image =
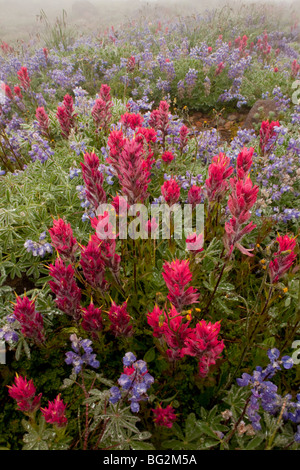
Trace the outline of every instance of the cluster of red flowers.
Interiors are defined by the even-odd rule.
[[[40,408],[42,393],[36,396],[36,389],[32,380],[27,381],[27,378],[16,375],[15,382],[12,386],[8,386],[11,398],[15,399],[17,403],[18,409],[26,414],[31,415],[35,413],[39,408],[46,422],[54,425],[59,428],[63,428],[67,426],[68,421],[65,412],[66,406],[61,399],[60,393],[53,402],[48,401],[48,407],[44,408]]]
[[[121,116],[121,122],[125,128],[129,128],[132,130],[134,130],[142,125],[144,119],[140,114],[130,113],[127,112]]]
[[[191,356],[196,358],[198,362],[200,376],[204,377],[208,374],[210,366],[215,364],[224,348],[223,340],[218,340],[218,336],[220,331],[220,322],[213,323],[203,320],[198,323],[194,329],[189,327],[191,320],[184,321],[185,317],[179,313],[174,307],[167,313],[155,306],[152,312],[148,312],[147,319],[148,323],[153,329],[153,336],[159,338],[164,339],[168,348],[166,353],[170,361],[179,360],[186,356]]]
[[[99,205],[106,202],[106,194],[103,188],[103,174],[99,171],[99,167],[100,163],[99,158],[94,152],[89,153],[84,153],[84,163],[81,163],[82,173],[83,178],[85,185],[85,194],[87,199],[92,205],[95,211],[99,206]]]
[[[169,126],[169,104],[165,101],[161,101],[159,105],[158,109],[153,110],[150,115],[149,122],[149,126],[160,132],[162,141],[162,146],[164,150],[165,147],[165,141],[167,134],[167,133]]]

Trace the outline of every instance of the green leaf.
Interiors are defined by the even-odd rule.
[[[206,423],[199,421],[196,424],[199,433],[200,432],[201,434],[205,434],[207,435],[213,439],[217,440],[221,440],[218,437],[210,427]]]
[[[143,360],[148,363],[153,361],[155,358],[156,353],[155,348],[152,348],[148,350],[145,354]]]
[[[255,449],[264,441],[264,437],[259,436],[255,436],[247,445],[245,449],[247,450],[251,450]]]

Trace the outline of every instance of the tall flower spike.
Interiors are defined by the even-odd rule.
[[[126,141],[118,161],[119,165],[117,171],[123,195],[127,197],[129,205],[144,201],[148,196],[148,185],[150,181],[150,173],[144,166],[143,149],[142,145],[134,140]]]
[[[254,148],[251,147],[248,149],[244,147],[238,155],[237,160],[237,176],[240,180],[241,179],[247,178],[248,174],[253,162],[252,158],[254,152]]]
[[[49,127],[50,121],[48,116],[44,108],[45,107],[38,107],[36,110],[36,118],[37,120],[43,136],[49,137],[49,133],[50,133]]]
[[[35,306],[34,301],[30,301],[25,295],[23,298],[17,296],[17,301],[14,310],[13,314],[15,319],[20,323],[21,327],[21,331],[24,336],[33,340],[38,343],[41,343],[45,341],[45,335],[44,331],[43,318],[40,313],[35,311]]]
[[[70,224],[66,224],[63,219],[59,218],[59,219],[53,221],[53,227],[48,230],[50,235],[53,248],[58,252],[62,259],[66,262],[74,263],[76,260],[76,254],[78,251],[78,244],[76,239],[73,235],[72,229]]]
[[[56,302],[58,308],[68,315],[72,317],[77,321],[81,315],[80,301],[81,299],[81,292],[74,279],[74,269],[70,264],[66,267],[61,258],[55,260],[55,265],[50,264],[49,271],[54,280],[48,282],[52,291],[56,296],[55,302]]]
[[[163,271],[162,275],[166,283],[167,287],[169,291],[168,298],[169,300],[174,306],[178,312],[181,312],[184,306],[193,304],[198,302],[199,295],[196,289],[192,287],[186,287],[191,282],[192,278],[192,274],[189,268],[189,261],[187,260],[180,261],[178,258],[170,263],[166,262],[163,267],[164,271]]]
[[[29,89],[30,87],[30,83],[31,81],[28,74],[27,68],[23,66],[24,67],[21,67],[17,74],[22,88],[25,90]]]
[[[89,153],[84,153],[84,163],[81,163],[83,180],[84,180],[86,190],[85,191],[87,200],[92,204],[95,210],[97,210],[100,204],[106,203],[106,194],[103,188],[103,174],[99,171],[99,167],[100,163],[99,158],[94,152]]]
[[[220,202],[223,198],[228,188],[228,184],[227,179],[233,172],[233,167],[229,166],[231,160],[225,154],[221,152],[218,156],[214,156],[211,164],[208,169],[208,177],[206,180],[206,188],[207,196],[209,201],[215,201]]]
[[[297,255],[294,250],[296,246],[296,239],[288,236],[289,235],[282,236],[278,235],[276,239],[279,245],[279,249],[274,255],[274,259],[270,262],[269,267],[269,274],[271,282],[275,283],[290,269],[297,257]]]
[[[102,258],[101,253],[101,249],[99,240],[94,236],[89,242],[86,247],[82,247],[80,264],[83,270],[84,276],[86,280],[93,288],[98,289],[102,292],[107,288],[107,283],[104,278],[105,274],[105,264]]]

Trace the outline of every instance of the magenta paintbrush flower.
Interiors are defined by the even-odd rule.
[[[9,392],[10,397],[16,400],[17,404],[19,410],[26,413],[33,413],[39,409],[42,393],[35,397],[36,389],[32,380],[27,381],[26,377],[22,377],[17,374],[16,373],[15,382],[12,386],[8,386]]]
[[[72,317],[77,321],[81,315],[80,301],[81,299],[81,291],[74,279],[74,270],[71,264],[66,267],[62,259],[59,258],[55,260],[55,265],[50,264],[49,271],[54,280],[48,282],[52,291],[56,296],[55,302],[56,302],[58,308],[68,315]]]
[[[101,331],[103,329],[103,325],[102,312],[100,308],[95,307],[93,303],[91,303],[87,308],[83,308],[82,311],[82,317],[83,319],[81,325],[84,330],[93,333]]]
[[[201,203],[202,197],[202,187],[196,185],[192,185],[188,192],[188,203],[193,205],[193,210],[196,206],[196,205]]]
[[[288,235],[282,236],[278,235],[276,239],[279,245],[279,250],[274,254],[274,258],[269,264],[269,274],[271,282],[275,283],[290,269],[297,257],[297,255],[294,250],[296,246],[296,238],[290,237]]]
[[[244,147],[238,155],[237,159],[236,166],[237,175],[238,179],[243,179],[248,177],[249,171],[252,165],[253,161],[252,156],[253,158],[254,148],[251,147],[248,149]]]
[[[192,287],[186,287],[192,280],[192,274],[189,267],[189,261],[187,260],[180,261],[178,258],[170,263],[166,262],[163,267],[163,271],[162,275],[166,283],[167,287],[169,291],[168,298],[169,300],[180,313],[184,306],[199,302],[198,301],[199,294],[196,289]]]
[[[118,174],[118,170],[119,160],[121,153],[125,145],[126,141],[123,134],[122,130],[113,130],[110,134],[108,138],[107,144],[110,150],[109,155],[110,156],[106,159],[107,163],[111,164],[115,170],[116,174]]]
[[[157,426],[167,427],[167,428],[171,429],[173,425],[177,418],[176,414],[174,413],[174,409],[171,405],[167,405],[167,407],[163,409],[160,403],[155,409],[151,409],[154,415],[154,419],[153,420]]]
[[[127,112],[121,116],[121,122],[125,128],[130,128],[133,130],[141,126],[144,120],[144,119],[141,114],[129,113]]]
[[[100,163],[99,158],[94,152],[89,153],[84,153],[84,163],[81,162],[82,174],[85,185],[86,191],[85,190],[87,200],[92,204],[94,209],[97,210],[100,204],[106,203],[106,194],[103,188],[103,174],[99,171],[99,167]]]
[[[134,139],[126,142],[119,157],[117,171],[118,177],[120,182],[123,196],[126,196],[130,205],[144,202],[148,195],[148,185],[150,182],[150,173],[145,167],[144,153],[143,146]]]
[[[59,254],[64,261],[74,263],[76,260],[76,255],[79,249],[78,244],[76,239],[73,235],[73,232],[70,224],[65,223],[63,219],[59,218],[58,220],[53,219],[53,227],[49,229],[49,233],[51,238],[52,245]]]
[[[233,167],[229,166],[231,160],[225,154],[221,152],[218,156],[214,156],[211,164],[208,169],[208,177],[205,182],[206,186],[206,191],[209,202],[214,201],[220,202],[223,198],[228,188],[228,183],[227,179],[234,171]]]
[[[275,127],[279,127],[280,125],[279,121],[274,121],[270,122],[267,120],[262,122],[260,130],[260,148],[263,153],[267,150],[271,149],[273,145],[268,145],[271,138],[275,136],[277,134],[274,130]]]
[[[110,322],[111,322],[110,329],[115,336],[121,336],[128,337],[133,334],[132,326],[130,323],[131,318],[127,310],[127,302],[125,302],[120,306],[113,302],[108,315]]]
[[[30,83],[31,81],[29,77],[27,68],[23,66],[20,69],[17,73],[21,86],[24,90],[26,90],[30,88]]]
[[[242,180],[238,180],[235,178],[230,179],[230,183],[232,190],[228,200],[228,206],[231,213],[237,220],[237,223],[241,225],[249,219],[251,215],[249,211],[253,206],[256,202],[259,189],[257,185],[253,186],[251,179],[249,178]]]
[[[46,112],[44,108],[45,107],[38,107],[36,110],[36,118],[38,122],[40,128],[43,135],[49,137],[49,126],[50,122],[49,117]]]
[[[65,417],[65,412],[66,406],[61,399],[61,394],[59,394],[53,402],[49,401],[48,403],[48,407],[44,408],[41,408],[41,411],[44,417],[46,422],[54,425],[59,428],[63,428],[67,426],[68,422],[66,415]]]
[[[80,264],[83,270],[83,273],[86,280],[93,288],[98,289],[102,292],[107,288],[107,283],[104,277],[105,275],[105,264],[101,252],[101,243],[97,237],[92,237],[87,246],[86,247],[82,247]]]
[[[58,106],[56,115],[60,124],[62,136],[67,140],[69,136],[72,128],[75,127],[75,117],[73,105],[73,98],[69,95],[65,95],[62,106]]]
[[[207,374],[211,365],[215,364],[216,360],[220,355],[224,348],[224,344],[223,340],[218,340],[218,336],[220,331],[220,322],[212,323],[201,320],[196,326],[185,341],[185,346],[182,350],[183,354],[189,355],[197,358],[199,366],[199,376],[205,377]]]
[[[162,186],[161,187],[161,192],[167,204],[171,206],[179,201],[180,195],[180,187],[176,181],[177,180],[171,179],[170,180],[166,180]]]
[[[21,331],[24,336],[33,340],[38,343],[41,343],[45,341],[44,327],[43,322],[43,318],[41,314],[35,310],[35,305],[34,300],[30,301],[25,295],[23,298],[17,296],[17,302],[16,302],[13,314],[16,319],[21,325]]]

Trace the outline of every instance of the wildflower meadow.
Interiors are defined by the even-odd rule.
[[[211,8],[198,13],[177,15],[151,7],[117,23],[83,33],[70,27],[64,13],[51,25],[44,15],[44,34],[34,35],[27,41],[0,39],[0,444],[2,450],[89,450],[136,451],[267,450],[299,450],[300,443],[300,300],[299,239],[300,205],[300,6],[268,3]]]

